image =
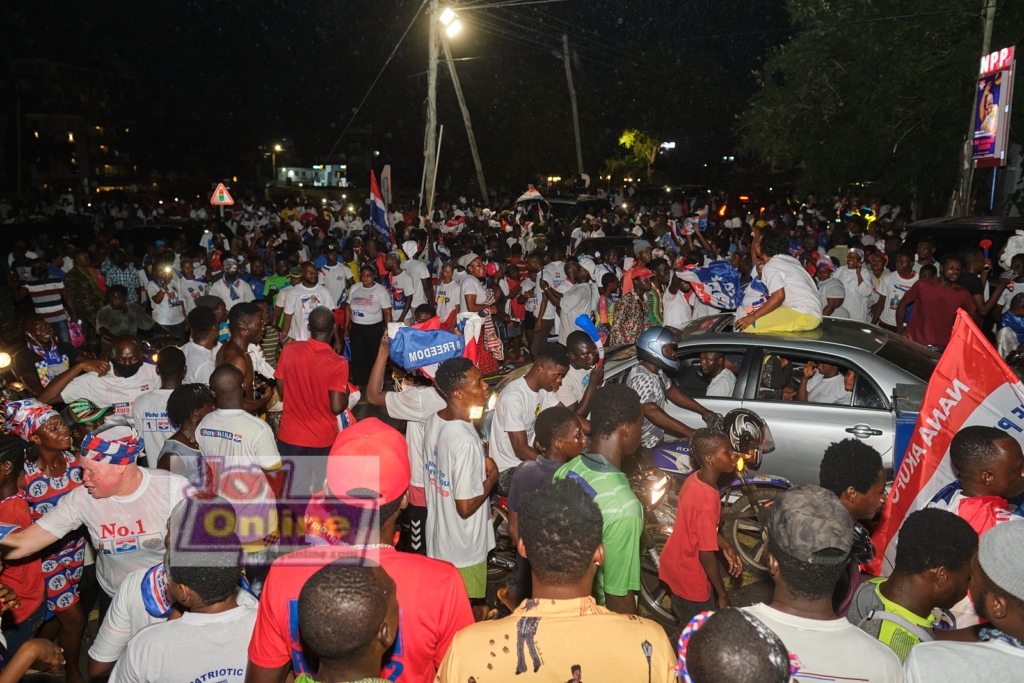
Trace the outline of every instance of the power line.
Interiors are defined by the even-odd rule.
[[[424,7],[426,6],[428,0],[423,0],[406,29],[393,49],[368,90],[354,111],[352,116],[339,137],[332,147],[326,158],[324,163],[326,164],[332,154],[340,143],[343,137],[351,125],[382,75],[390,63]]]

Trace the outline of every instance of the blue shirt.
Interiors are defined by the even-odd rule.
[[[66,274],[63,269],[57,266],[49,265],[49,276],[58,278],[63,281],[65,278]]]
[[[266,275],[262,278],[257,278],[249,273],[246,273],[239,277],[244,282],[248,283],[252,287],[256,300],[262,300],[264,297],[264,286],[266,279]]]

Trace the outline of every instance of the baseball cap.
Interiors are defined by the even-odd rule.
[[[1021,573],[1020,568],[1024,562],[1024,525],[1011,522],[998,524],[981,535],[979,543],[978,559],[982,569],[989,579],[1001,589],[1019,600],[1024,600],[1024,574]]]
[[[95,421],[110,411],[112,406],[101,407],[90,400],[85,398],[79,398],[67,405],[61,414],[70,427],[76,424],[90,423]]]
[[[819,565],[832,565],[844,563],[852,548],[854,536],[854,524],[848,512],[834,493],[821,487],[810,485],[798,485],[788,490],[773,504],[766,509],[766,521],[770,536],[782,550],[802,562]],[[823,550],[836,549],[843,551],[841,555],[819,555]]]
[[[327,485],[334,498],[349,506],[363,508],[378,508],[401,497],[410,486],[411,474],[406,440],[399,432],[375,418],[367,418],[344,430],[337,437],[330,451],[327,466]]]

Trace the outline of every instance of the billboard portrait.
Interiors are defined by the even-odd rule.
[[[973,151],[972,155],[975,160],[994,158],[999,137],[1001,95],[1005,72],[1000,71],[995,73],[981,77],[978,82],[975,116]]]

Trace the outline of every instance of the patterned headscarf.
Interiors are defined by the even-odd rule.
[[[12,401],[7,404],[5,417],[7,429],[27,441],[48,419],[59,414],[50,406],[42,403],[35,399],[26,399],[19,401]]]
[[[128,426],[116,426],[98,433],[92,433],[86,436],[81,445],[80,454],[94,461],[119,465],[124,465],[134,463],[139,454],[143,452],[145,442]]]

